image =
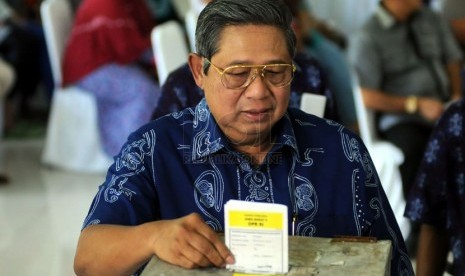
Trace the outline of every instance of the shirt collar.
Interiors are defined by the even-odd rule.
[[[381,4],[380,4],[375,14],[383,28],[387,29],[393,27],[396,23],[397,22],[394,16]]]
[[[192,161],[202,159],[225,148],[229,148],[228,141],[213,117],[204,97],[195,108],[193,127],[192,144]],[[283,147],[290,147],[298,154],[298,149],[295,135],[292,126],[291,120],[287,112],[280,121],[276,124],[275,129],[277,133],[275,144],[271,151],[275,151]]]

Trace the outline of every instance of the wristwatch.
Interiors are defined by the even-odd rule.
[[[413,114],[417,112],[418,108],[418,97],[414,96],[408,96],[405,102],[405,111],[409,114]]]

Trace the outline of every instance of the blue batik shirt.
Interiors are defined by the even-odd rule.
[[[453,253],[454,265],[453,275],[465,275],[465,158],[465,103],[463,99],[448,108],[438,122],[431,136],[422,162],[419,169],[417,179],[410,193],[405,212],[405,216],[414,221],[432,225],[447,231],[449,239],[449,250]]]
[[[94,224],[136,225],[155,220],[175,219],[195,212],[199,213],[210,227],[217,231],[224,231],[224,204],[231,199],[285,204],[289,207],[289,217],[297,214],[296,235],[322,237],[332,237],[336,235],[374,236],[380,239],[391,240],[393,244],[391,270],[393,275],[413,275],[411,264],[398,226],[367,150],[359,137],[337,123],[307,114],[297,109],[289,108],[286,114],[273,128],[275,141],[263,164],[257,166],[250,162],[250,158],[234,150],[220,129],[203,98],[197,106],[164,116],[147,124],[132,134],[108,172],[105,183],[101,185],[83,226]]]

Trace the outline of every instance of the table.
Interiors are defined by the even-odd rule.
[[[329,275],[333,276],[342,275],[390,275],[391,241],[387,240],[375,241],[349,241],[352,239],[342,238],[333,239],[329,238],[301,237],[294,236],[289,238],[289,272],[285,275]],[[147,265],[141,276],[167,275],[180,276],[199,276],[208,275],[231,276],[235,275],[234,272],[225,269],[211,268],[189,270],[172,265],[160,260],[154,256]]]

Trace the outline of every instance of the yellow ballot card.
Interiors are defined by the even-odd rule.
[[[235,264],[226,266],[227,268],[237,272],[266,274],[281,273],[287,273],[289,260],[288,253],[288,225],[287,206],[281,204],[263,203],[234,200],[230,200],[225,205],[225,240],[226,244],[232,252],[235,258]]]

